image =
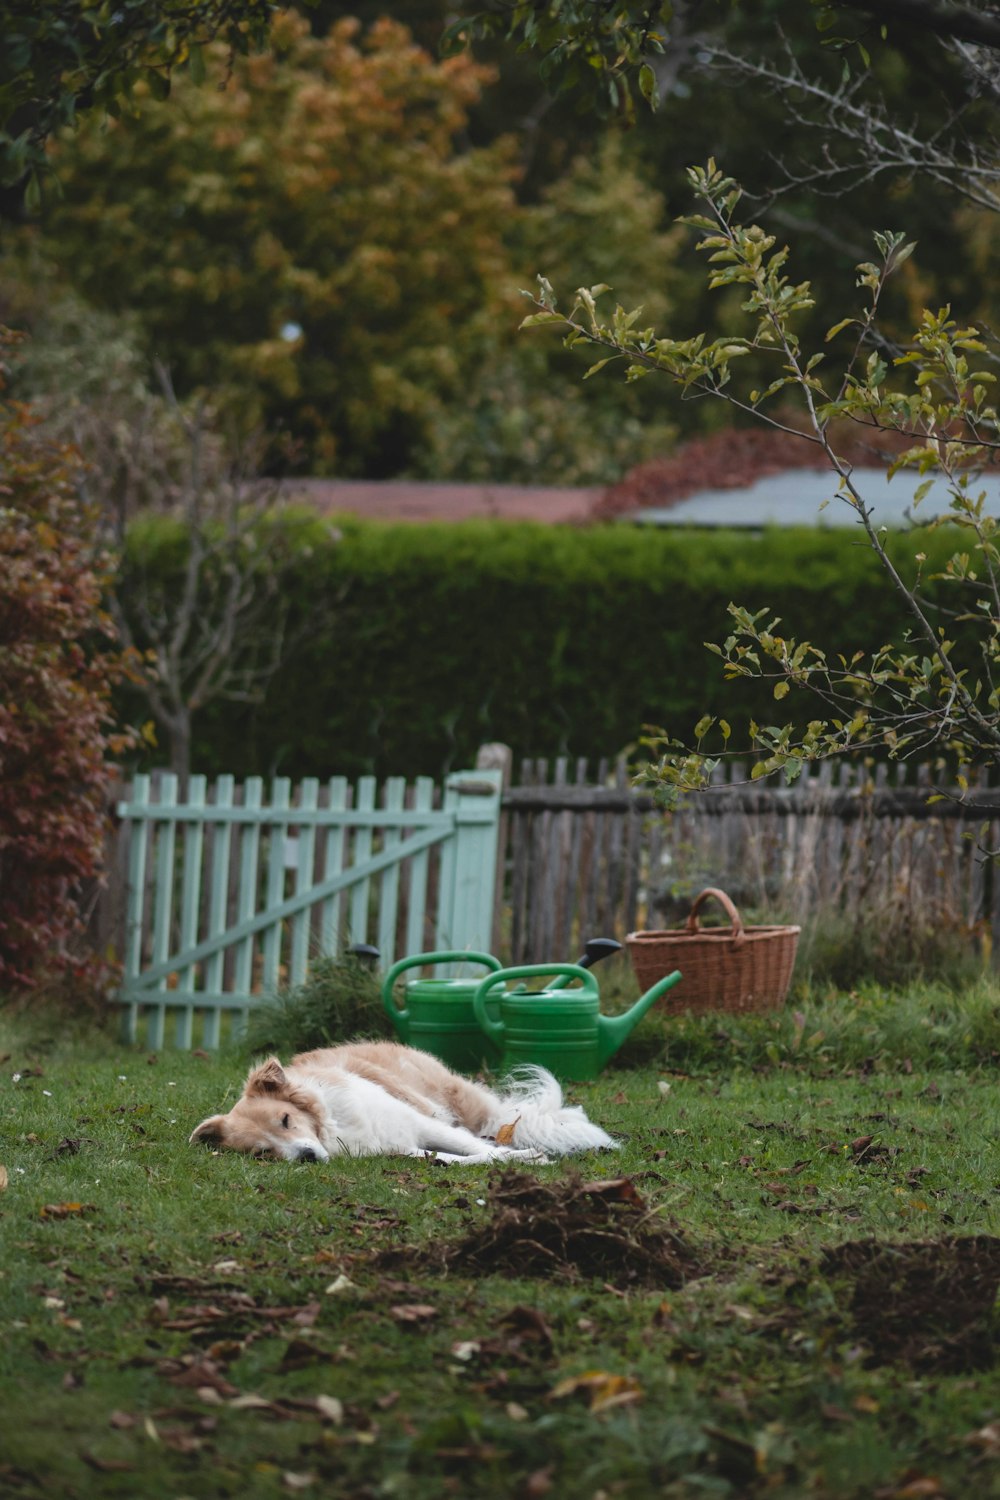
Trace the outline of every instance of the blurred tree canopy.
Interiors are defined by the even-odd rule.
[[[394,473],[437,399],[459,391],[464,351],[477,346],[511,291],[499,225],[515,210],[510,152],[505,144],[460,153],[453,144],[484,81],[483,70],[468,57],[437,63],[394,22],[378,22],[363,39],[357,21],[342,20],[323,38],[314,38],[302,18],[288,12],[275,19],[269,51],[234,60],[226,87],[199,87],[179,77],[168,105],[157,103],[145,82],[135,85],[136,115],[100,128],[88,122],[61,141],[53,159],[61,190],[44,218],[44,245],[79,292],[99,305],[136,314],[158,359],[170,368],[180,390],[199,385],[235,391],[241,420],[283,439],[289,456],[303,443],[317,461],[347,473]],[[215,71],[229,67],[224,49],[209,49]]]
[[[201,71],[200,47],[220,36],[234,55],[266,39],[273,7],[269,0],[6,0],[0,11],[0,185],[17,185],[27,177],[31,202],[37,202],[39,170],[44,167],[46,140],[61,128],[73,124],[81,113],[91,109],[115,117],[130,108],[136,85],[142,80],[160,98],[169,94],[172,71],[185,62],[196,75]]]
[[[643,393],[567,383],[575,363],[555,346],[545,350],[516,336],[522,305],[518,292],[554,261],[587,275],[599,258],[626,293],[648,289],[660,314],[684,288],[674,269],[681,238],[665,230],[666,202],[646,184],[623,140],[609,137],[590,158],[576,157],[535,203],[519,204],[516,141],[506,134],[477,146],[467,140],[469,118],[493,72],[465,55],[438,62],[395,21],[335,20],[326,36],[313,35],[304,19],[289,11],[275,19],[269,52],[235,59],[223,89],[178,76],[169,102],[157,101],[143,81],[134,88],[135,113],[105,126],[89,120],[60,138],[51,155],[60,195],[49,195],[37,230],[22,231],[7,265],[8,289],[20,271],[21,289],[7,295],[39,337],[65,343],[51,309],[60,286],[130,321],[183,396],[200,389],[244,428],[267,432],[270,468],[382,477],[406,471],[431,477],[607,482],[669,440],[672,431]],[[221,44],[206,54],[214,77],[231,66]]]
[[[0,263],[0,299],[22,306],[25,275],[45,303],[62,287],[129,321],[149,359],[165,363],[182,398],[200,390],[244,427],[267,431],[270,468],[354,475],[602,483],[688,434],[716,429],[730,420],[710,403],[692,401],[669,415],[648,390],[580,379],[579,355],[516,334],[523,306],[517,294],[541,273],[565,288],[607,280],[623,304],[644,302],[644,319],[682,334],[722,329],[738,312],[739,291],[710,297],[684,250],[691,233],[667,225],[692,206],[686,166],[711,154],[727,164],[777,233],[794,234],[800,271],[817,285],[817,307],[803,314],[803,332],[820,334],[838,315],[824,293],[867,252],[858,224],[901,222],[920,249],[886,291],[882,327],[901,336],[924,304],[956,300],[988,322],[995,306],[992,219],[998,152],[991,149],[1000,85],[988,69],[989,47],[963,40],[973,23],[966,6],[938,7],[915,0],[906,26],[900,3],[826,6],[767,0],[752,8],[690,0],[663,6],[561,4],[554,20],[540,1],[471,13],[453,24],[440,0],[395,0],[391,23],[374,0],[323,0],[277,16],[266,52],[233,56],[231,35],[179,62],[168,101],[153,69],[129,74],[129,112],[106,124],[95,109],[50,154],[62,197],[45,191],[33,261]],[[437,52],[474,35],[473,46],[441,61]],[[260,40],[248,20],[239,36]]]

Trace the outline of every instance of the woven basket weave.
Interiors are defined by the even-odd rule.
[[[663,1009],[676,1012],[693,1011],[754,1012],[778,1007],[784,1002],[791,978],[800,928],[796,926],[744,926],[738,911],[724,891],[708,887],[695,898],[684,928],[633,932],[625,938],[636,979],[643,993],[672,969],[680,969],[683,979],[657,1003]],[[731,928],[704,929],[699,926],[698,911],[711,896],[722,904],[730,920]]]

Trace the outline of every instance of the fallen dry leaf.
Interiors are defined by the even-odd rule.
[[[583,1183],[580,1191],[592,1197],[608,1201],[628,1203],[641,1208],[645,1208],[645,1201],[637,1190],[631,1178],[623,1177],[615,1179],[598,1180]]]
[[[582,1394],[587,1395],[589,1411],[597,1412],[616,1406],[634,1403],[642,1399],[642,1387],[630,1377],[597,1370],[585,1372],[578,1376],[570,1377],[558,1383],[550,1393],[550,1399],[557,1400],[573,1395]]]
[[[111,1459],[104,1459],[83,1449],[80,1454],[81,1460],[94,1470],[101,1473],[130,1472],[135,1466],[127,1461]]]
[[[402,1304],[390,1308],[390,1314],[399,1322],[405,1324],[414,1324],[426,1322],[438,1316],[438,1309],[430,1305],[424,1304]]]
[[[9,1181],[7,1168],[0,1163],[0,1191],[6,1190]]]
[[[320,1415],[335,1425],[339,1425],[343,1422],[344,1414],[343,1404],[338,1398],[319,1394],[316,1398],[316,1408]]]
[[[535,1307],[519,1304],[506,1311],[498,1320],[498,1325],[508,1328],[520,1338],[538,1342],[551,1349],[553,1345],[553,1336],[550,1328],[543,1316]]]
[[[40,1211],[40,1217],[44,1219],[61,1219],[77,1214],[96,1211],[96,1205],[74,1201],[55,1204],[48,1204],[43,1206]]]
[[[976,1447],[986,1456],[1000,1458],[1000,1421],[993,1421],[977,1431],[968,1433],[964,1440],[968,1445]]]
[[[293,1492],[302,1490],[312,1485],[315,1481],[316,1475],[310,1472],[298,1473],[286,1470],[283,1474],[283,1481],[286,1487]]]
[[[78,1154],[84,1142],[84,1138],[76,1138],[64,1137],[55,1148],[52,1157],[53,1159],[61,1155],[66,1154],[73,1155]]]
[[[539,1500],[550,1492],[553,1486],[554,1464],[549,1464],[535,1471],[529,1475],[525,1483],[524,1492],[529,1500]]]
[[[502,1145],[512,1145],[514,1134],[517,1125],[521,1118],[520,1114],[513,1122],[501,1126],[496,1133],[496,1143]]]
[[[903,1476],[899,1485],[875,1491],[875,1500],[945,1500],[940,1481],[935,1476],[912,1473]]]

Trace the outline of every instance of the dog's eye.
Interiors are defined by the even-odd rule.
[[[282,1128],[287,1129],[289,1128],[289,1121],[290,1117],[288,1113],[287,1113],[282,1116],[282,1120],[281,1122]]]

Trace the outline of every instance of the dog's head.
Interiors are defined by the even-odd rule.
[[[328,1161],[329,1155],[320,1138],[322,1119],[321,1109],[314,1095],[295,1086],[275,1057],[251,1069],[241,1097],[228,1114],[209,1117],[200,1123],[191,1134],[189,1141],[264,1157],[292,1161]]]

